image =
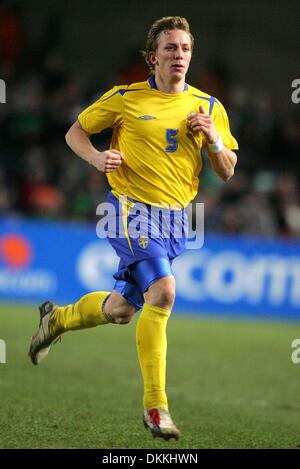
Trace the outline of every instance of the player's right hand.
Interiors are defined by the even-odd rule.
[[[111,150],[107,150],[100,153],[99,158],[94,162],[94,166],[100,171],[105,173],[109,173],[117,170],[121,165],[124,160],[124,156],[120,151],[113,149],[109,149]]]

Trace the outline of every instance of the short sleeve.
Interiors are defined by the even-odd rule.
[[[92,134],[98,133],[107,128],[113,128],[122,124],[123,116],[123,104],[122,91],[124,87],[116,86],[110,90],[101,96],[102,97],[85,109],[78,115],[78,119],[82,127],[87,133]]]
[[[231,133],[228,117],[225,109],[220,102],[216,100],[213,111],[212,116],[216,130],[220,135],[223,141],[225,147],[232,150],[238,150],[238,143]]]

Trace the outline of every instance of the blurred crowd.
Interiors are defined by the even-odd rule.
[[[0,214],[60,220],[64,219],[84,221],[92,223],[96,220],[96,206],[105,198],[109,188],[105,176],[74,155],[67,147],[64,138],[66,132],[81,110],[105,92],[81,75],[70,75],[66,72],[63,53],[56,44],[50,47],[44,41],[44,49],[29,57],[23,53],[24,33],[17,10],[0,8],[0,78],[6,81],[7,103],[0,105]],[[228,111],[232,132],[239,142],[238,161],[235,175],[228,183],[223,183],[210,169],[209,161],[204,156],[204,166],[200,178],[200,190],[196,201],[205,203],[205,223],[207,231],[246,234],[271,237],[282,236],[292,238],[300,238],[300,166],[298,160],[300,156],[300,113],[296,105],[291,113],[281,114],[271,90],[251,90],[232,82],[222,66],[208,65],[197,73],[188,82],[220,99]],[[147,69],[141,58],[128,56],[127,65],[115,73],[115,79],[109,86],[147,79]],[[94,144],[102,149],[108,148],[110,140],[110,130],[93,137]]]

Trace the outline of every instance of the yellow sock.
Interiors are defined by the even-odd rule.
[[[52,314],[49,323],[49,329],[51,334],[54,335],[60,334],[69,330],[83,329],[92,327],[103,324],[107,324],[108,322],[103,313],[102,308],[103,303],[110,293],[111,292],[92,292],[80,298],[79,302],[62,307],[58,307]]]
[[[168,408],[167,396],[165,391],[166,375],[166,361],[167,347],[166,328],[168,319],[172,311],[148,304],[144,304],[143,309],[137,322],[136,335],[137,350],[144,383],[144,399],[143,401],[145,409],[158,408]]]

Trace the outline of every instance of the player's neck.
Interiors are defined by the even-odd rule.
[[[175,94],[180,93],[184,91],[185,82],[184,79],[179,82],[175,83],[171,83],[164,79],[158,75],[155,75],[155,83],[158,90],[164,93]]]

